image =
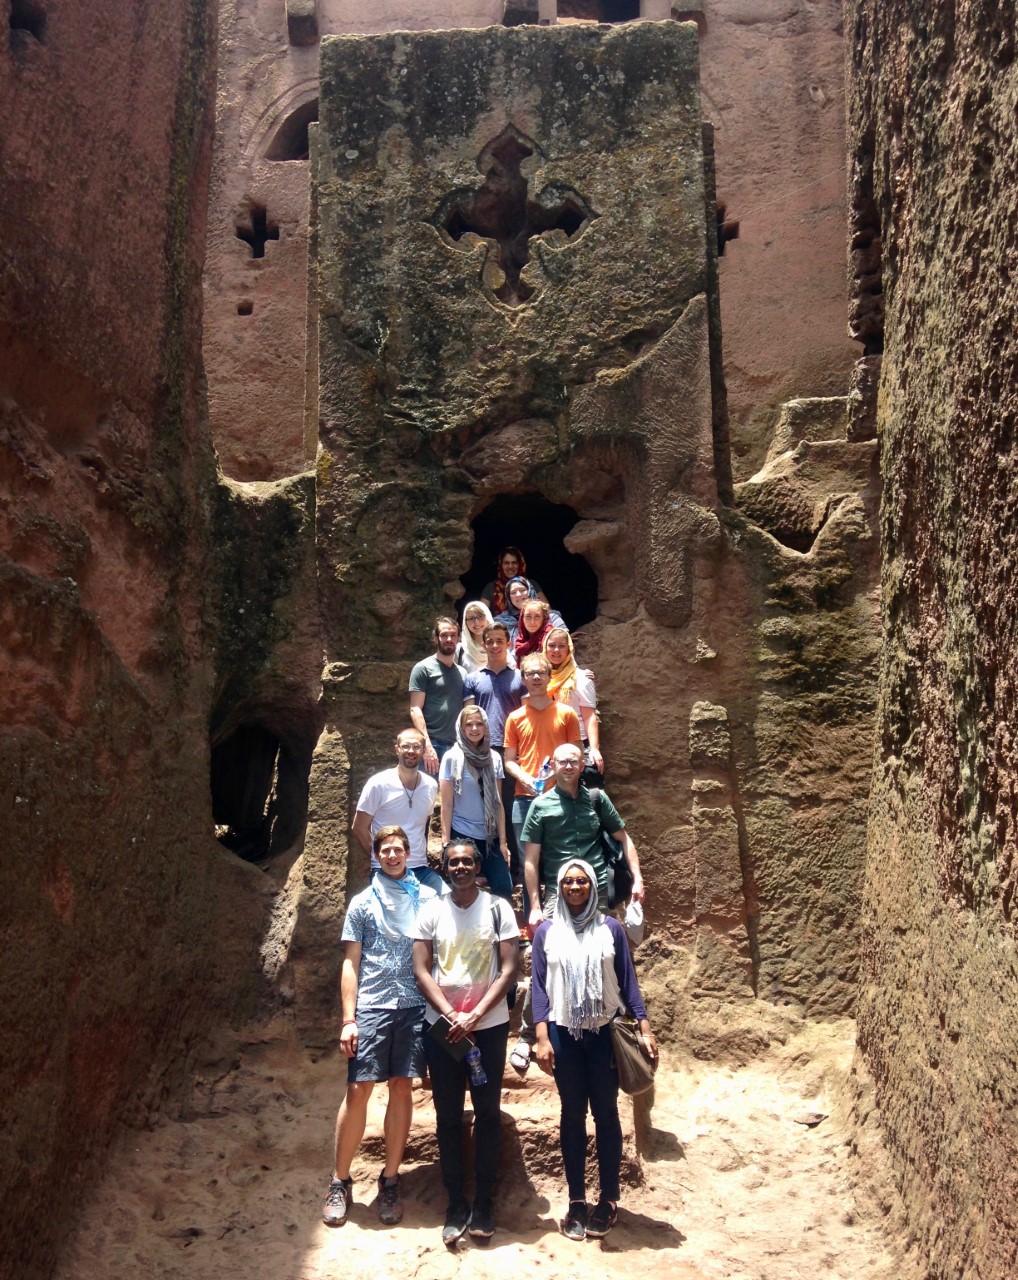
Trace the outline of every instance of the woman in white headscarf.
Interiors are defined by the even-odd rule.
[[[513,886],[508,866],[508,847],[505,828],[505,813],[501,798],[501,787],[505,772],[501,758],[491,746],[487,715],[482,708],[472,704],[463,708],[457,720],[455,745],[444,755],[439,772],[442,842],[446,844],[455,837],[472,839],[481,854],[481,874],[493,894],[511,899]]]
[[[554,1076],[561,1103],[560,1138],[568,1186],[569,1208],[560,1228],[569,1239],[605,1237],[617,1221],[623,1136],[618,1111],[618,1075],[615,1068],[609,1020],[624,1008],[638,1019],[648,1053],[656,1060],[657,1048],[639,988],[625,934],[617,920],[598,911],[596,873],[589,863],[575,858],[560,867],[555,914],[536,929],[532,946],[532,988],[538,1065]],[[599,1174],[599,1199],[593,1207],[587,1205],[585,1180],[587,1107],[593,1115]]]
[[[456,648],[455,661],[469,674],[487,667],[487,655],[483,639],[484,629],[494,621],[491,613],[484,601],[474,601],[467,604],[463,612],[463,624],[460,643]]]

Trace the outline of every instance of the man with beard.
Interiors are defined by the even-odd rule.
[[[399,764],[394,768],[380,771],[368,778],[358,799],[351,831],[360,847],[369,855],[373,875],[379,874],[380,864],[372,844],[381,828],[395,824],[406,832],[409,843],[408,866],[421,882],[441,893],[445,886],[440,876],[429,868],[427,860],[428,827],[438,789],[437,781],[419,769],[423,750],[423,735],[416,729],[404,729],[397,736],[393,747]]]
[[[442,757],[455,740],[455,725],[464,701],[463,691],[466,672],[455,661],[455,653],[459,640],[459,626],[454,619],[443,616],[436,619],[433,636],[436,646],[435,653],[417,663],[412,669],[409,685],[411,723],[424,737],[423,765],[428,774],[436,775]]]

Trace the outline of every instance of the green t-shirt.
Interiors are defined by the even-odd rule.
[[[556,785],[532,802],[522,829],[522,842],[541,845],[541,876],[545,891],[556,890],[558,872],[563,863],[579,857],[592,866],[597,876],[599,897],[603,899],[607,893],[607,867],[604,858],[600,824],[585,785],[581,783],[575,800]],[[625,825],[607,794],[601,791],[600,812],[605,829],[612,833],[624,829]]]
[[[464,670],[454,663],[447,666],[433,655],[415,664],[412,670],[409,683],[409,692],[425,692],[423,712],[429,738],[448,744],[455,743],[457,717],[463,709]]]

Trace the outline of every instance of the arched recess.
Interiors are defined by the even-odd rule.
[[[307,161],[309,157],[309,124],[317,122],[319,114],[319,100],[317,96],[296,107],[278,126],[264,155],[265,160],[274,162],[293,161]]]
[[[572,631],[596,618],[598,603],[598,580],[595,571],[583,556],[571,553],[564,544],[564,539],[580,518],[574,509],[564,504],[554,503],[535,493],[497,495],[473,520],[474,554],[470,569],[461,578],[465,591],[464,602],[479,598],[484,586],[494,578],[498,552],[504,545],[518,545],[525,555],[529,575],[537,579],[552,605],[561,613]]]
[[[300,847],[307,819],[311,757],[319,728],[316,710],[310,706],[269,704],[237,706],[225,713],[221,706],[213,717],[211,737],[210,786],[216,838],[227,848],[246,861],[261,864],[285,854],[289,862]]]

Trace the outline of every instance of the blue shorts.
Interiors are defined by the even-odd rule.
[[[422,1038],[424,1007],[389,1009],[370,1009],[357,1012],[358,1045],[356,1053],[348,1062],[348,1082],[383,1082],[395,1077],[422,1078],[425,1068],[425,1062]]]

